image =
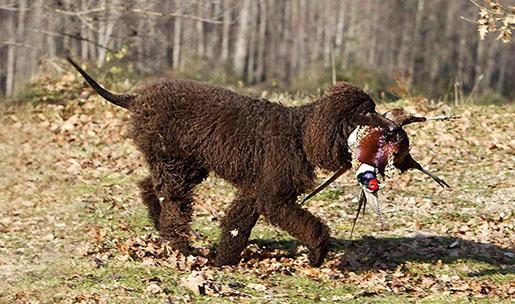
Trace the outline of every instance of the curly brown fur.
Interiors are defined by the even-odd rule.
[[[375,113],[375,103],[361,90],[347,83],[340,83],[333,87],[328,94],[310,104],[299,107],[288,107],[261,99],[241,95],[226,89],[192,81],[165,80],[137,89],[132,95],[117,95],[103,91],[103,96],[133,113],[131,136],[139,149],[144,154],[151,176],[140,183],[142,197],[149,210],[149,214],[165,239],[169,239],[175,248],[186,253],[191,253],[189,238],[192,209],[192,190],[211,172],[232,183],[239,191],[221,223],[221,235],[215,263],[221,265],[238,263],[251,231],[260,215],[298,239],[310,249],[309,259],[311,264],[320,265],[324,259],[329,245],[329,228],[317,217],[299,206],[296,202],[298,195],[314,187],[315,167],[334,170],[350,166],[351,156],[346,145],[347,137],[358,124],[380,125],[392,129],[397,126]],[[96,90],[99,86],[88,76],[87,80]],[[83,76],[87,74],[76,65]]]

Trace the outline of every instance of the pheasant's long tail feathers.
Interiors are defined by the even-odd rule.
[[[352,241],[353,234],[355,227],[356,223],[361,212],[362,211],[363,211],[363,215],[364,217],[366,204],[367,202],[364,190],[361,190],[358,201],[358,209],[356,214],[353,220],[351,231],[350,238]]]

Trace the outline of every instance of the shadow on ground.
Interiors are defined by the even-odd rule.
[[[390,270],[409,262],[442,263],[446,264],[461,260],[467,260],[486,263],[497,267],[469,273],[469,276],[482,276],[496,273],[501,274],[515,273],[515,248],[504,248],[493,244],[477,242],[454,237],[436,236],[418,237],[381,238],[367,237],[357,240],[332,239],[332,251],[339,255],[338,268],[343,271],[363,272],[369,270]],[[250,242],[269,251],[278,250],[285,250],[289,253],[276,255],[273,257],[296,257],[296,247],[301,244],[295,240],[274,241],[270,240],[253,240]]]

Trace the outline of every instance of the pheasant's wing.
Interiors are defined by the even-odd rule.
[[[425,169],[416,161],[412,158],[410,154],[408,154],[401,163],[395,164],[396,167],[403,172],[409,169],[416,169],[424,173],[429,176],[437,183],[443,188],[447,187],[451,188],[450,187],[446,182]]]

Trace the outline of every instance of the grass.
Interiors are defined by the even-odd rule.
[[[442,112],[460,113],[462,122],[432,123],[407,127],[415,158],[453,185],[451,190],[442,191],[419,172],[411,172],[392,178],[382,192],[387,230],[381,231],[374,214],[370,212],[358,221],[353,241],[348,237],[356,206],[353,200],[357,191],[352,173],[346,174],[334,184],[307,203],[306,207],[324,219],[332,229],[333,248],[322,268],[312,268],[307,265],[307,249],[289,236],[261,219],[253,232],[242,262],[236,267],[213,268],[200,257],[181,257],[172,252],[159,240],[142,204],[135,185],[146,173],[142,158],[127,138],[128,114],[92,98],[83,104],[73,100],[65,105],[26,104],[2,109],[0,142],[0,303],[235,303],[308,303],[317,302],[340,303],[510,303],[515,296],[514,251],[514,210],[515,184],[512,179],[515,162],[513,157],[514,141],[507,136],[513,128],[514,106],[474,106],[451,108],[444,106],[426,115],[438,115]],[[196,192],[193,243],[208,256],[214,253],[219,232],[218,225],[224,211],[234,196],[234,187],[212,175]],[[202,274],[206,295],[195,294],[185,283],[194,273]],[[284,104],[301,102],[285,99]],[[321,181],[328,176],[321,172]]]

